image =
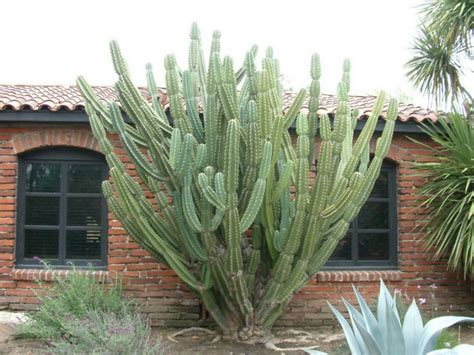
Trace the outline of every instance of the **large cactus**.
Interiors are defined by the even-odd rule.
[[[327,261],[371,192],[390,144],[398,105],[391,99],[383,133],[377,140],[374,157],[369,160],[368,147],[385,102],[383,93],[378,98],[364,128],[353,144],[354,119],[348,104],[350,63],[344,62],[344,75],[338,86],[338,105],[334,119],[318,114],[320,66],[318,54],[312,57],[309,114],[300,112],[307,94],[304,89],[297,94],[290,108],[284,114],[278,62],[268,49],[260,70],[255,65],[256,47],[250,50],[241,69],[235,70],[231,58],[220,56],[220,33],[214,33],[208,66],[204,61],[199,29],[192,25],[188,69],[180,70],[173,55],[165,57],[166,84],[171,109],[166,113],[160,103],[151,66],[147,66],[148,90],[151,100],[145,99],[134,85],[117,43],[111,42],[112,59],[118,78],[116,86],[121,105],[101,102],[84,78],[78,78],[78,84],[85,99],[91,126],[110,167],[111,179],[103,182],[103,191],[111,209],[133,238],[161,262],[169,266],[201,300],[223,332],[243,339],[264,334],[269,331],[292,297]],[[139,179],[134,178],[114,150],[107,132],[118,134],[136,169]],[[317,161],[315,183],[310,183],[309,174]],[[320,138],[319,152],[315,147],[315,136],[318,131]],[[296,144],[289,132],[296,124]],[[131,123],[124,121],[124,112]]]

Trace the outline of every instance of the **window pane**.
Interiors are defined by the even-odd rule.
[[[359,241],[358,245],[359,249],[359,259],[364,260],[385,260],[389,259],[389,237],[388,233],[358,233]]]
[[[43,259],[57,259],[59,255],[58,253],[59,247],[59,232],[56,230],[34,230],[26,229],[24,233],[25,233],[24,257],[29,258],[37,257]]]
[[[61,166],[60,164],[42,163],[28,163],[26,167],[26,192],[60,192],[60,180]]]
[[[388,229],[389,225],[388,202],[367,202],[363,207],[360,212],[358,218],[359,226],[358,224],[359,229]]]
[[[77,193],[101,193],[101,186],[103,170],[103,164],[68,164],[68,192]]]
[[[59,197],[50,197],[26,196],[25,217],[25,224],[30,225],[59,225]]]
[[[386,170],[382,170],[378,179],[377,179],[372,192],[370,196],[371,197],[387,198],[388,196],[388,171]]]
[[[66,259],[100,259],[101,257],[100,249],[101,234],[100,230],[76,230],[72,231],[67,231],[66,248]]]
[[[346,235],[344,237],[339,243],[330,259],[333,260],[351,260],[352,256],[351,250],[352,240],[352,232],[348,231]]]
[[[67,200],[67,226],[100,226],[101,220],[102,199],[99,197],[95,198],[85,197],[69,197]]]

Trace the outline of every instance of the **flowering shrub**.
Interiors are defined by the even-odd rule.
[[[150,338],[150,328],[148,322],[138,315],[130,313],[120,316],[113,313],[89,312],[79,318],[70,317],[64,324],[67,335],[52,344],[52,350],[60,354],[90,354],[145,355],[158,353],[158,344],[152,345]]]
[[[40,292],[36,292],[41,304],[38,310],[30,314],[26,323],[19,326],[18,335],[39,338],[49,342],[53,352],[61,354],[116,354],[120,355],[131,354],[154,354],[158,352],[158,345],[152,345],[150,341],[150,327],[147,321],[137,313],[132,301],[125,299],[122,295],[120,282],[116,281],[110,283],[98,282],[93,275],[92,270],[79,270],[73,267],[66,277],[55,277],[50,287],[40,281]]]
[[[130,313],[132,308],[131,301],[125,300],[122,296],[120,282],[109,284],[98,282],[92,274],[92,269],[86,270],[79,270],[73,267],[66,277],[54,276],[53,283],[48,285],[39,280],[40,291],[35,293],[42,304],[36,311],[30,313],[27,322],[19,326],[17,335],[44,339],[50,341],[56,340],[67,333],[66,326],[71,319],[80,319],[90,312],[97,312],[110,313],[119,316]]]

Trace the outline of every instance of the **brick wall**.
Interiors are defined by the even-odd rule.
[[[428,160],[431,152],[419,147],[402,134],[395,136],[388,158],[397,163],[398,208],[399,270],[383,271],[325,271],[318,274],[294,297],[286,312],[276,325],[283,326],[309,327],[334,324],[334,319],[326,303],[340,304],[341,296],[353,301],[352,283],[372,302],[378,291],[378,280],[383,279],[390,287],[402,290],[402,295],[427,299],[426,309],[437,308],[440,313],[472,312],[474,308],[474,299],[471,282],[464,282],[451,273],[446,272],[445,261],[434,261],[432,255],[425,252],[422,236],[416,225],[427,216],[417,207],[423,197],[416,194],[424,179],[411,169],[410,162]],[[36,287],[35,279],[52,280],[51,271],[15,269],[14,251],[15,235],[17,155],[32,149],[49,146],[66,146],[86,148],[97,151],[98,145],[85,124],[52,125],[48,124],[38,125],[26,124],[3,125],[0,131],[0,306],[14,310],[33,309],[37,303],[32,289]],[[180,281],[173,271],[156,262],[130,238],[113,215],[109,213],[109,235],[108,270],[95,272],[98,279],[105,279],[119,275],[123,280],[125,292],[139,301],[144,312],[149,313],[155,325],[164,326],[193,326],[201,316],[199,302]],[[116,149],[118,154],[126,158],[124,149]],[[433,292],[436,296],[436,302],[431,301]],[[68,271],[54,271],[62,275]]]

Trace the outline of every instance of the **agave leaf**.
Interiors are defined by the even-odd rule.
[[[363,317],[357,310],[357,309],[350,304],[343,300],[351,318],[352,326],[360,347],[363,351],[364,354],[377,355],[382,355],[381,350],[373,337],[365,327],[365,321]]]
[[[379,343],[378,345],[376,341],[373,337],[366,329],[363,325],[356,322],[356,325],[364,341],[365,346],[367,350],[367,354],[374,355],[380,355],[384,354],[380,348]]]
[[[346,320],[339,311],[335,308],[328,302],[328,304],[330,308],[335,315],[340,324],[343,329],[346,339],[352,354],[355,355],[362,355],[361,351],[358,345],[357,341],[353,332],[350,326]]]
[[[403,333],[405,340],[406,353],[407,355],[415,353],[422,335],[423,331],[423,323],[421,315],[414,299],[405,316],[403,324]]]
[[[384,280],[380,280],[380,292],[384,292],[383,293],[386,297],[387,302],[390,307],[393,307],[394,301],[394,300],[391,295],[389,291],[385,285],[383,281]]]
[[[383,282],[381,280],[378,299],[377,308],[377,318],[382,338],[383,343],[387,352],[389,350],[388,343],[388,339],[390,335],[387,326],[387,318],[386,311],[387,309],[386,304],[387,300],[384,293],[382,289]]]
[[[429,352],[427,355],[457,355],[470,354],[474,354],[474,345],[465,344],[461,344],[451,349],[442,349]]]
[[[327,355],[329,354],[321,351],[310,349],[309,350],[305,350],[305,352],[311,355]]]
[[[356,287],[353,284],[353,289],[361,309],[364,319],[366,326],[367,331],[371,334],[375,341],[379,346],[381,351],[385,353],[385,344],[383,341],[382,336],[379,325],[375,317],[371,311],[369,307],[362,296],[358,291]]]
[[[396,316],[399,323],[401,326],[401,322],[399,314],[397,307],[397,298],[396,300],[397,295],[395,292],[393,298],[392,309],[393,311]]]
[[[360,332],[357,326],[356,327],[356,323],[355,319],[356,319],[360,322],[363,322],[363,318],[362,316],[353,306],[346,302],[344,298],[342,300],[349,314],[352,326],[352,329],[354,333],[355,337],[356,340],[360,350],[361,350],[362,354],[367,354],[368,352],[369,354],[368,349]]]
[[[385,326],[387,331],[387,340],[386,347],[387,353],[394,354],[405,354],[405,344],[402,330],[396,310],[394,310],[390,302],[388,290],[384,289],[384,294],[386,310],[385,316],[386,318],[386,322]],[[393,299],[390,300],[393,302]]]
[[[419,343],[417,354],[424,354],[432,350],[441,330],[449,327],[457,323],[462,322],[474,322],[474,318],[469,317],[455,316],[446,316],[442,317],[439,317],[431,320],[426,324]]]

